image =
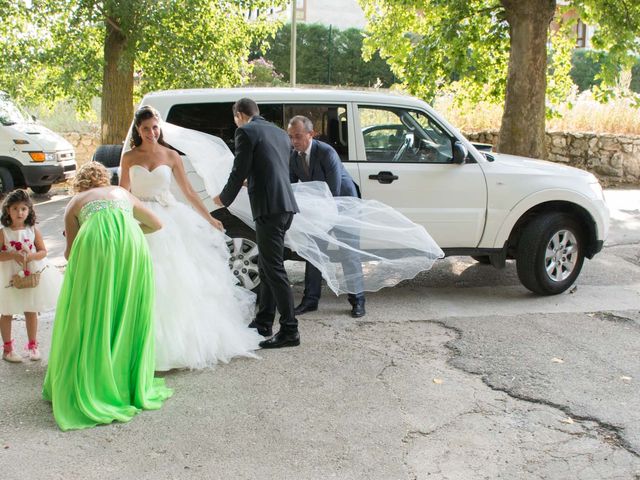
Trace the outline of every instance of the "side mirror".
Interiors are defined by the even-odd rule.
[[[464,164],[468,155],[468,151],[465,145],[460,142],[461,141],[456,141],[453,145],[453,163],[458,164]]]

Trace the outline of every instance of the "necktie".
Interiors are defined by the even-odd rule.
[[[305,174],[308,179],[310,175],[309,166],[309,164],[307,158],[306,152],[300,152],[299,154],[303,168]]]

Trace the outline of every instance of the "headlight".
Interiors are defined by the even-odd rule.
[[[56,157],[55,153],[33,152],[28,152],[33,162],[55,161]]]

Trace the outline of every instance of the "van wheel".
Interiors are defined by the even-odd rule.
[[[96,150],[93,156],[92,160],[98,162],[102,164],[108,168],[118,167],[120,164],[120,160],[123,147],[122,145],[100,145]]]
[[[30,187],[33,192],[37,194],[44,194],[48,193],[51,190],[52,186],[50,183],[50,185],[40,186],[32,186]]]
[[[229,266],[237,280],[238,284],[251,291],[258,293],[260,281],[258,265],[258,248],[255,241],[241,236],[235,236],[231,231],[226,234],[231,238],[227,241],[227,245],[230,251]]]
[[[0,167],[0,194],[4,194],[9,192],[14,189],[14,183],[13,178],[9,170],[3,167]]]
[[[572,217],[562,213],[542,214],[530,222],[524,229],[518,245],[516,260],[517,272],[520,280],[525,287],[535,293],[543,295],[552,295],[562,293],[574,283],[580,272],[584,261],[584,236],[582,228]]]

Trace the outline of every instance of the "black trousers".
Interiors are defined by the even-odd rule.
[[[358,255],[354,253],[350,254],[343,254],[342,264],[344,275],[350,279],[347,285],[350,291],[358,292],[348,294],[348,300],[351,305],[363,302],[365,298],[363,290],[363,279],[362,264]],[[322,276],[320,270],[310,263],[306,261],[305,272],[305,285],[302,303],[309,305],[318,305],[321,294]],[[353,234],[343,231],[341,232],[333,232],[337,239],[355,248],[359,248],[359,237]],[[326,242],[318,240],[317,243],[321,250],[326,252],[328,246]]]
[[[255,219],[257,244],[259,251],[258,261],[260,280],[260,289],[259,308],[255,320],[258,324],[269,327],[273,325],[275,316],[276,308],[280,315],[280,328],[286,331],[297,331],[298,322],[294,315],[293,295],[284,265],[284,235],[289,228],[293,219],[293,213],[283,213],[281,214],[265,215]]]

